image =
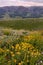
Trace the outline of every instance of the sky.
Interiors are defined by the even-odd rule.
[[[0,7],[7,6],[43,6],[43,0],[0,0]]]

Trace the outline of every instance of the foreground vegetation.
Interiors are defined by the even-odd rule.
[[[6,28],[5,30],[4,28],[0,29],[0,65],[43,65],[43,30],[42,31],[29,31],[28,35],[27,32],[22,32],[22,35],[19,35],[17,34],[15,35],[15,31],[11,29],[8,29]],[[9,25],[11,23],[9,22],[9,24],[5,23],[5,25],[3,25],[3,26]],[[2,26],[2,23],[4,24],[3,22],[0,22]],[[11,21],[12,22],[11,24],[13,24],[13,22]],[[30,22],[29,22],[30,23]],[[40,23],[40,22],[39,22]]]
[[[33,19],[29,18],[31,19],[22,19],[8,20],[0,20],[0,65],[43,65],[43,19],[39,18],[41,19],[37,18],[38,19],[34,18],[35,19],[31,18]],[[15,29],[17,30],[14,30]]]
[[[8,27],[15,29],[19,29],[32,30],[42,30],[43,28],[43,18],[36,18],[32,19],[34,18],[31,18],[27,19],[17,19],[13,20],[15,19],[11,20],[0,20],[0,26],[3,27],[7,27],[10,28]]]

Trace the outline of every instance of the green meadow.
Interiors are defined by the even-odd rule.
[[[6,20],[0,20],[0,26],[3,27],[7,27],[10,28],[8,27],[15,29],[19,29],[32,30],[43,30],[43,18],[28,18],[30,19],[26,18],[28,19],[18,19]]]

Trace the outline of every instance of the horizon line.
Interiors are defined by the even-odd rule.
[[[8,5],[4,6],[0,6],[1,7],[43,7],[43,6],[33,6],[35,5],[31,6],[27,6],[17,5],[19,6],[15,5]]]

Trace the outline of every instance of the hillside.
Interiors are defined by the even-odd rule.
[[[0,7],[0,18],[8,17],[9,16],[11,18],[19,17],[26,18],[36,18],[43,17],[43,6],[33,6],[29,7],[17,6],[8,6],[4,7]]]

